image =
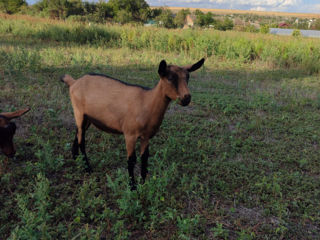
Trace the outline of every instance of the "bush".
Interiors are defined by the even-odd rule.
[[[270,30],[269,25],[262,25],[260,28],[260,33],[266,34],[270,32]]]
[[[301,34],[300,30],[296,29],[294,29],[292,33],[292,36],[295,37],[300,37],[301,35]]]

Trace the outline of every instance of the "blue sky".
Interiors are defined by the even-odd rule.
[[[320,0],[146,0],[150,6],[173,6],[184,7],[207,8],[234,9],[243,10],[250,10],[273,11],[292,12],[315,13],[320,13]],[[33,4],[39,0],[27,0],[28,4]]]

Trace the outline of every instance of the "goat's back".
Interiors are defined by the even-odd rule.
[[[81,113],[86,115],[91,119],[120,132],[122,132],[122,126],[124,122],[130,121],[143,112],[143,108],[147,90],[139,86],[124,83],[106,76],[94,75],[87,74],[74,82],[70,87],[70,95],[73,107],[76,111],[80,111]]]

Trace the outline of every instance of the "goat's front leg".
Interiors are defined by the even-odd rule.
[[[149,139],[141,139],[140,153],[141,155],[141,170],[142,184],[144,184],[148,171],[147,169],[148,165],[149,149]]]
[[[136,145],[137,137],[129,135],[129,136],[126,135],[125,137],[127,153],[128,165],[128,171],[130,179],[129,186],[130,184],[131,190],[136,190],[136,185],[134,177],[134,169],[136,162],[135,145]]]

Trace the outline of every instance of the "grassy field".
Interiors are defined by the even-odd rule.
[[[20,19],[1,19],[0,26],[0,111],[8,111],[30,106],[32,110],[16,122],[18,127],[15,139],[17,150],[16,158],[9,161],[8,168],[1,176],[0,191],[0,239],[242,239],[320,239],[320,124],[320,90],[318,53],[319,43],[313,40],[255,34],[209,31],[189,31],[161,30],[152,36],[150,29],[110,26],[106,35],[103,25],[87,32],[86,27],[74,33],[68,23],[39,21]],[[58,80],[61,75],[68,73],[76,78],[88,72],[104,73],[128,82],[153,87],[158,81],[157,71],[159,62],[163,59],[180,66],[198,61],[202,55],[207,57],[204,68],[191,74],[190,85],[192,101],[188,108],[171,103],[159,132],[151,141],[149,174],[146,183],[133,192],[129,191],[125,145],[122,136],[107,134],[90,127],[87,137],[87,152],[93,167],[93,174],[85,173],[82,159],[73,160],[71,156],[71,144],[74,138],[75,126],[67,87]],[[183,40],[188,35],[191,48],[165,48],[171,35]],[[260,42],[260,51],[252,58],[239,54],[231,55],[249,44],[255,46]],[[197,36],[207,39],[212,46],[221,46],[208,54],[208,49],[195,45],[201,42]],[[235,43],[225,54],[221,44],[225,41]],[[281,48],[278,58],[286,61],[278,64],[276,60],[270,57]],[[158,41],[163,38],[162,45],[149,45],[147,39]],[[78,41],[85,34],[97,34],[87,37],[86,41]],[[274,49],[268,58],[264,57],[270,49]],[[62,37],[50,33],[68,33]],[[137,36],[144,34],[144,42]],[[138,160],[136,176],[140,172]],[[299,61],[297,53],[304,56]],[[0,165],[5,158],[0,155]]]

